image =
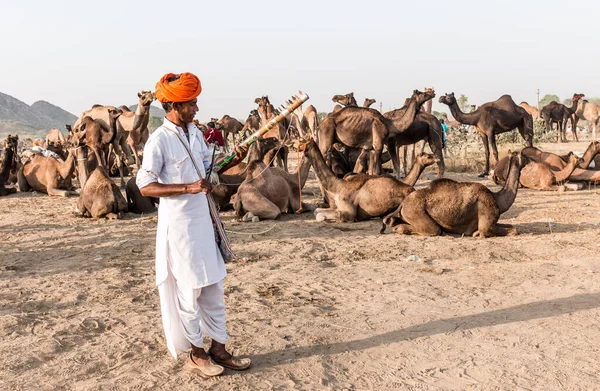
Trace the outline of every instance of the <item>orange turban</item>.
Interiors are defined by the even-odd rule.
[[[202,89],[200,81],[198,77],[191,73],[183,73],[179,75],[168,73],[162,77],[155,87],[155,96],[158,101],[162,103],[167,102],[184,102],[192,100],[198,96],[201,93]],[[169,82],[168,80],[175,76],[179,76],[179,79]]]

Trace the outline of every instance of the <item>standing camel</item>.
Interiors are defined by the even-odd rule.
[[[483,104],[471,113],[465,113],[461,111],[453,93],[440,96],[439,102],[448,105],[453,116],[456,120],[463,124],[472,125],[476,125],[484,145],[485,157],[485,170],[478,177],[484,177],[488,175],[490,168],[490,144],[492,149],[494,158],[494,166],[498,160],[498,152],[496,142],[496,135],[518,128],[520,134],[526,142],[527,146],[532,146],[533,140],[533,120],[530,114],[523,108],[516,105],[510,95],[503,95],[498,100]]]
[[[573,130],[573,134],[576,141],[578,141],[577,133],[574,126],[574,121],[573,114],[575,113],[577,106],[577,101],[583,96],[580,94],[574,94],[572,100],[572,104],[570,108],[558,102],[552,102],[541,109],[540,114],[546,125],[546,130],[549,132],[552,128],[552,123],[556,123],[558,129],[557,142],[567,142],[566,135],[566,128],[567,122],[570,118]]]
[[[540,119],[540,111],[537,107],[529,105],[526,101],[522,101],[524,102],[519,103],[519,106],[525,109],[532,117],[533,121]]]
[[[244,125],[234,118],[228,115],[224,115],[222,118],[215,123],[217,129],[223,132],[223,136],[224,148],[226,152],[229,152],[228,139],[231,133],[233,145],[235,145],[236,141],[236,137],[240,131],[244,128]]]
[[[600,106],[593,103],[591,103],[586,100],[580,99],[577,103],[576,112],[575,110],[574,118],[573,129],[576,129],[578,120],[581,119],[587,120],[590,124],[593,130],[592,136],[595,141],[597,134],[597,130],[600,120]],[[586,95],[583,94],[579,94],[582,98]]]
[[[8,180],[10,173],[10,171],[14,163],[18,156],[17,154],[18,142],[18,136],[12,136],[9,134],[7,138],[2,162],[0,166],[0,196],[6,196],[17,192],[17,188],[6,188],[5,185]]]
[[[354,107],[346,107],[334,113],[330,113],[320,126],[319,132],[319,149],[323,155],[328,153],[336,141],[350,147],[361,148],[365,151],[372,151],[369,167],[369,173],[378,176],[381,172],[381,156],[384,145],[390,137],[395,137],[406,130],[413,123],[416,114],[424,102],[433,98],[434,94],[430,90],[422,92],[415,89],[406,110],[402,116],[391,119],[386,118],[378,111],[370,108]]]
[[[143,90],[138,95],[139,101],[135,112],[126,111],[119,117],[117,127],[117,135],[125,139],[125,143],[131,148],[137,170],[142,165],[138,151],[138,147],[143,148],[149,136],[148,126],[150,114],[150,106],[155,98],[152,92]],[[127,148],[123,148],[127,151]],[[128,153],[128,158],[130,157]]]

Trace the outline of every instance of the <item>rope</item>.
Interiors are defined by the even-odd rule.
[[[259,232],[253,233],[243,232],[228,230],[226,228],[226,232],[229,233],[245,235],[259,235],[264,234],[272,230],[277,224],[275,224],[266,230]]]

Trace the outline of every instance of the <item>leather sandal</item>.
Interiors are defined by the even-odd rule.
[[[208,377],[219,376],[224,372],[224,367],[220,365],[216,364],[212,358],[206,360],[198,359],[199,358],[194,359],[191,350],[188,357],[188,366],[193,369],[197,369],[204,375]]]
[[[237,358],[232,355],[226,359],[222,360],[214,356],[210,349],[208,352],[209,355],[215,363],[226,368],[239,371],[248,369],[251,365],[251,361],[252,362],[250,358]]]

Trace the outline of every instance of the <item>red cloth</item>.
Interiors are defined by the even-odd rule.
[[[167,102],[187,102],[197,97],[201,93],[202,89],[200,81],[198,77],[191,73],[181,73],[179,79],[169,82],[168,79],[177,75],[172,73],[168,73],[162,77],[155,87],[155,96],[158,101],[162,103]]]
[[[221,131],[215,128],[209,128],[204,134],[205,139],[208,144],[215,143],[222,147],[224,144],[223,137]]]

